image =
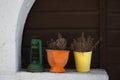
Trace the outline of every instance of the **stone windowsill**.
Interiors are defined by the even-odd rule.
[[[21,71],[16,73],[16,78],[18,78],[18,80],[109,80],[108,77],[108,76],[105,70],[103,69],[91,69],[91,71],[89,72],[83,73],[75,72],[75,70],[67,70],[67,72],[63,73],[58,73],[44,72],[34,72],[36,73]]]

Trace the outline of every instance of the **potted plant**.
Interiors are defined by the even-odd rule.
[[[56,40],[50,39],[52,40],[48,41],[48,48],[50,48],[46,50],[47,52],[47,56],[48,62],[51,68],[50,67],[50,72],[65,72],[64,66],[65,66],[68,60],[69,52],[69,50],[64,50],[66,49],[67,41],[65,38],[64,39],[60,33],[58,33],[58,38]]]
[[[80,37],[77,39],[73,39],[73,44],[72,42],[71,46],[74,52],[75,63],[76,67],[76,71],[79,72],[86,72],[90,71],[91,60],[92,54],[92,50],[98,45],[99,41],[99,40],[96,42],[94,42],[94,38],[93,38],[90,36],[85,37],[83,32]]]

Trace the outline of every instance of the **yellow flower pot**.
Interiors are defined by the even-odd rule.
[[[86,72],[90,71],[91,59],[92,55],[92,51],[88,52],[74,52],[75,61],[76,69],[77,72]]]

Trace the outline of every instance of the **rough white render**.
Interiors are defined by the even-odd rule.
[[[30,10],[30,9],[35,1],[36,0],[0,0],[0,80],[81,80],[108,80],[108,76],[106,72],[103,70],[93,70],[89,73],[79,73],[75,72],[63,73],[52,73],[46,72],[38,73],[22,72],[18,70],[21,68],[19,68],[21,64],[20,60],[21,54],[21,47],[22,35],[24,27],[24,24],[26,20],[28,14]]]
[[[15,72],[19,70],[20,63],[21,45],[22,34],[24,26],[25,21],[28,13],[30,9],[34,2],[34,0],[0,0],[0,73],[13,72]]]

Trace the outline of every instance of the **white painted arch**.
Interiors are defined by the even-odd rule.
[[[15,72],[16,72],[21,68],[19,68],[21,64],[20,65],[21,61],[20,63],[21,55],[21,49],[22,35],[24,27],[25,22],[28,14],[32,6],[35,1],[36,0],[0,0],[0,74]]]

